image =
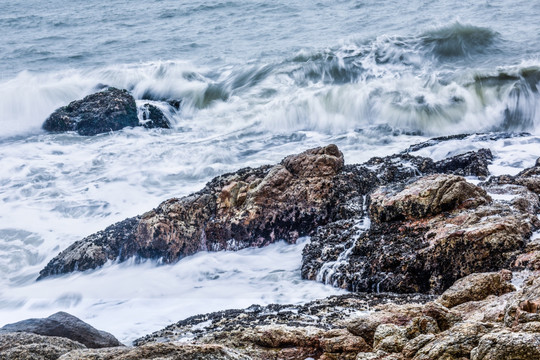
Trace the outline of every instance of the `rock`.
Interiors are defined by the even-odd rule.
[[[533,273],[523,284],[522,288],[515,292],[511,298],[507,302],[504,313],[504,324],[508,327],[514,327],[531,322],[540,322],[540,275],[537,273]]]
[[[527,360],[540,359],[540,334],[536,333],[527,333],[503,331],[486,334],[482,337],[478,345],[471,353],[471,360]]]
[[[405,329],[405,335],[408,339],[412,339],[418,336],[422,335],[431,334],[435,334],[440,332],[440,330],[436,320],[429,316],[421,315],[423,316],[418,316],[412,319],[408,326]]]
[[[403,328],[393,324],[382,324],[377,327],[374,336],[374,350],[381,350],[390,353],[397,353],[401,352],[406,342],[405,332]]]
[[[94,135],[122,129],[128,126],[134,127],[139,125],[135,100],[127,91],[110,87],[105,90],[87,96],[81,100],[74,101],[69,104],[54,111],[46,120],[43,125],[43,129],[48,131],[55,132],[76,131],[81,135]]]
[[[296,327],[301,328],[309,327],[320,329],[325,332],[338,329],[347,330],[349,334],[362,337],[371,346],[373,339],[369,340],[353,329],[359,329],[359,319],[355,320],[353,325],[351,318],[360,312],[365,312],[377,305],[391,303],[393,308],[398,304],[421,304],[431,300],[431,296],[417,294],[413,295],[407,294],[347,294],[314,301],[301,305],[280,305],[274,304],[267,306],[254,305],[244,310],[229,310],[194,316],[178,322],[163,329],[134,341],[135,345],[139,346],[149,343],[183,341],[187,338],[210,338],[215,339],[230,338],[230,333],[239,329],[282,325],[288,328]],[[389,318],[396,318],[395,314],[386,313],[382,315]],[[377,326],[385,320],[374,320]]]
[[[475,272],[495,271],[510,267],[519,254],[523,252],[532,232],[539,224],[536,215],[521,211],[512,206],[501,202],[490,203],[490,198],[485,191],[459,177],[451,175],[430,175],[404,186],[395,185],[378,188],[370,196],[371,227],[367,230],[358,226],[359,222],[352,219],[330,224],[319,228],[303,252],[302,274],[304,278],[315,279],[354,291],[395,292],[420,292],[441,293],[453,284],[457,279]]]
[[[73,350],[80,349],[84,349],[85,346],[75,341],[70,340],[66,338],[53,336],[44,336],[30,333],[20,332],[4,332],[0,331],[0,360],[13,360],[17,359],[26,360],[57,360],[61,355]]]
[[[344,165],[343,155],[334,144],[286,157],[280,164],[253,169],[247,168],[215,178],[201,191],[180,199],[172,198],[160,204],[157,208],[142,215],[124,220],[73,244],[53,259],[40,273],[39,279],[53,275],[96,268],[109,260],[123,261],[131,257],[160,258],[169,263],[202,250],[235,250],[253,246],[262,247],[278,240],[295,242],[298,237],[313,234],[319,226],[342,220],[343,226],[353,229],[364,216],[365,195],[381,184],[413,177],[424,171],[429,173],[434,171],[434,163],[429,159],[404,154],[383,158],[374,158],[364,165]],[[318,274],[316,268],[326,261],[315,252],[311,257],[315,263],[310,267],[303,267],[304,276],[309,279]],[[336,240],[341,243],[344,237],[340,236]],[[307,247],[318,251],[318,246]],[[340,251],[332,251],[337,256]]]
[[[114,336],[106,332],[98,330],[74,316],[64,312],[58,312],[46,318],[36,319],[28,319],[16,323],[4,325],[0,330],[11,332],[21,332],[39,334],[39,335],[60,337],[70,339],[91,348],[97,348],[123,346]]]
[[[431,341],[426,344],[417,351],[413,358],[415,360],[451,359],[458,359],[462,358],[469,359],[472,350],[478,345],[480,338],[490,330],[490,327],[480,323],[461,323],[438,335]]]
[[[446,307],[450,308],[463,303],[471,301],[476,301],[485,299],[488,295],[494,295],[498,296],[515,290],[514,286],[508,282],[512,277],[512,273],[506,269],[496,273],[479,273],[471,274],[458,280],[448,289],[443,293],[437,301]]]
[[[462,140],[468,138],[473,138],[477,141],[483,142],[520,137],[524,137],[532,135],[530,133],[522,132],[518,133],[514,132],[509,133],[505,132],[490,132],[488,133],[465,134],[461,134],[432,138],[426,141],[416,144],[410,146],[404,153],[409,153],[417,151],[427,147],[433,146],[439,144],[443,142],[455,140]]]
[[[168,344],[154,344],[131,348],[113,349],[85,350],[80,350],[72,351],[62,356],[59,360],[131,360],[136,359],[175,360],[179,359],[202,360],[250,360],[250,358],[235,351],[219,345],[205,344],[200,345],[182,344],[166,343]]]
[[[407,358],[413,358],[416,353],[422,348],[429,343],[435,339],[435,335],[431,334],[421,334],[410,341],[403,347],[402,354]]]
[[[418,219],[439,214],[444,211],[450,211],[458,207],[471,208],[491,202],[491,199],[484,190],[468,182],[462,177],[450,175],[433,175],[424,177],[402,189],[391,187],[382,187],[371,194],[370,217],[372,221],[381,222],[387,222],[408,219]]]
[[[495,176],[491,178],[483,184],[486,187],[497,185],[501,185],[510,184],[522,186],[526,187],[529,190],[537,194],[540,194],[540,162],[538,158],[534,166],[529,168],[525,169],[514,176],[508,175]]]
[[[167,129],[171,128],[170,122],[167,119],[161,110],[157,107],[149,103],[143,105],[141,109],[142,115],[142,126],[146,128],[163,128]]]
[[[493,155],[489,149],[481,149],[477,151],[472,151],[439,161],[434,164],[436,172],[441,173],[451,173],[456,175],[467,176],[471,175],[482,178],[489,176],[488,164],[493,160]]]
[[[217,251],[225,249],[234,250],[250,247],[261,247],[282,239],[294,243],[298,237],[312,234],[316,228],[342,216],[362,211],[362,205],[354,206],[359,193],[351,188],[356,181],[347,175],[338,176],[343,169],[343,156],[334,144],[325,147],[313,149],[286,158],[278,165],[244,169],[215,178],[202,191],[180,199],[173,198],[162,203],[157,208],[142,215],[125,220],[75,243],[52,260],[40,273],[40,279],[52,275],[95,268],[102,265],[108,260],[124,260],[133,256],[145,258],[161,258],[166,262],[172,262],[201,250]]]

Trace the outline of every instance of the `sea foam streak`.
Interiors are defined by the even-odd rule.
[[[122,341],[127,343],[142,335],[159,329],[182,318],[197,314],[229,308],[243,308],[253,304],[288,303],[297,303],[344,292],[341,290],[313,282],[301,280],[299,259],[306,239],[300,239],[299,244],[291,245],[280,242],[263,249],[246,249],[236,252],[200,253],[183,259],[173,265],[159,266],[154,262],[111,264],[95,271],[74,274],[42,281],[0,293],[0,316],[3,324],[30,317],[43,317],[60,310],[67,311],[90,322],[95,326],[113,333]]]

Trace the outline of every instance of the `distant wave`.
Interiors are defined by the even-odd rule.
[[[0,112],[1,134],[5,136],[37,131],[47,116],[56,108],[98,90],[105,85],[128,89],[136,99],[166,103],[171,100],[182,100],[181,112],[166,112],[173,124],[185,117],[196,117],[197,112],[213,108],[218,104],[234,104],[211,112],[214,117],[232,117],[223,111],[234,112],[235,124],[246,123],[245,128],[259,123],[268,130],[278,133],[302,130],[313,130],[325,133],[338,133],[355,129],[391,127],[399,132],[412,132],[430,135],[442,135],[459,132],[496,131],[537,131],[540,127],[539,62],[492,70],[460,68],[450,71],[438,63],[441,57],[471,56],[491,49],[499,35],[491,29],[455,23],[408,37],[380,36],[371,41],[354,41],[321,51],[310,52],[302,51],[279,62],[210,69],[179,61],[167,61],[115,66],[85,71],[73,70],[52,74],[22,72],[16,77],[0,84]]]

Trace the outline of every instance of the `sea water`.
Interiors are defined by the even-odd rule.
[[[535,1],[365,1],[175,1],[171,0],[69,1],[0,1],[0,296],[0,326],[30,317],[43,317],[63,309],[127,342],[193,314],[257,304],[302,302],[344,292],[331,286],[300,280],[301,252],[307,238],[294,245],[278,243],[263,249],[246,249],[238,252],[200,253],[168,266],[155,261],[112,263],[93,271],[71,274],[36,282],[37,274],[58,252],[80,239],[115,222],[145,212],[170,197],[180,197],[202,188],[212,177],[244,167],[278,163],[284,156],[329,143],[337,144],[350,164],[406,150],[409,145],[437,136],[464,133],[527,132],[531,135],[491,140],[480,135],[427,147],[413,153],[438,159],[468,151],[489,147],[496,157],[490,167],[492,174],[515,173],[533,164],[540,155],[540,8]],[[46,134],[40,126],[53,110],[100,89],[105,85],[128,89],[140,105],[151,103],[163,109],[173,126],[171,130],[134,128],[87,138],[74,133]],[[166,105],[167,100],[182,100],[179,110]]]

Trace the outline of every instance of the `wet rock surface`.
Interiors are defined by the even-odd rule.
[[[367,219],[351,218],[320,227],[304,250],[302,272],[303,278],[321,281],[354,291],[380,291],[441,293],[457,280],[474,272],[497,271],[504,268],[537,268],[540,263],[539,245],[531,239],[532,233],[540,227],[537,215],[539,196],[532,191],[538,169],[536,165],[517,174],[516,179],[529,179],[508,184],[491,179],[477,186],[470,183],[460,176],[442,175],[414,176],[407,181],[395,182],[379,187],[371,192],[368,199],[371,225],[368,229],[364,224]],[[472,155],[470,160],[475,162],[478,156]]]
[[[0,331],[11,332],[18,332],[31,333],[46,336],[51,336],[65,338],[75,341],[84,345],[89,348],[98,348],[123,346],[112,334],[98,330],[74,316],[64,312],[58,312],[46,318],[36,319],[28,319],[15,323],[6,325],[0,329]]]
[[[149,129],[154,128],[163,128],[167,129],[171,128],[171,124],[163,113],[159,108],[154,105],[150,104],[144,104],[141,109],[142,111],[142,126]]]
[[[287,157],[278,165],[247,168],[215,178],[201,191],[180,199],[173,198],[162,203],[155,209],[140,216],[124,220],[73,244],[52,260],[40,273],[40,279],[52,275],[95,268],[110,260],[123,261],[130,257],[161,258],[166,262],[172,262],[201,250],[235,250],[253,246],[264,246],[281,239],[293,243],[299,236],[314,235],[319,226],[331,223],[335,226],[349,227],[364,216],[367,195],[379,186],[389,184],[402,183],[423,174],[430,174],[440,171],[457,172],[455,165],[448,167],[440,162],[434,162],[430,159],[403,154],[380,158],[373,158],[365,164],[344,166],[343,155],[334,144]],[[469,158],[472,163],[478,160],[477,152],[460,155],[460,164],[468,164],[463,158]],[[488,159],[486,155],[483,163],[474,167],[487,172]],[[458,169],[460,173],[468,171],[466,166]],[[490,154],[488,150],[481,150],[483,154]]]
[[[83,99],[74,101],[67,105],[57,109],[47,118],[42,126],[44,130],[51,132],[57,132],[76,131],[81,135],[89,136],[112,131],[116,131],[126,127],[133,127],[142,125],[148,128],[161,127],[169,128],[170,124],[161,111],[155,106],[147,104],[143,117],[146,116],[144,124],[140,124],[137,115],[137,110],[135,99],[131,96],[127,90],[121,90],[113,87],[109,87],[104,90],[87,96]]]

